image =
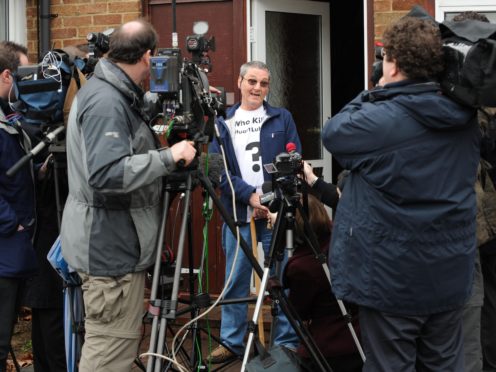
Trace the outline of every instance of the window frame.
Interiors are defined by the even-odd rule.
[[[496,23],[496,4],[494,0],[475,0],[477,1],[469,0],[441,0],[436,2],[436,8],[435,17],[438,22],[443,22],[447,13],[459,13],[465,11],[473,11],[483,13],[491,13],[492,19],[492,23]]]

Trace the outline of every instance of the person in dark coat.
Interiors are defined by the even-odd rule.
[[[47,254],[59,234],[58,223],[54,169],[50,161],[41,166],[48,168],[43,179],[36,181],[37,229],[34,239],[34,244],[39,264],[39,269],[37,273],[26,281],[26,286],[22,304],[32,309],[32,327],[31,332],[33,352],[33,364],[35,372],[63,372],[67,370],[66,364],[64,334],[63,289],[62,279],[47,260]],[[66,178],[62,172],[58,178],[59,197],[61,201],[65,200],[67,187]],[[40,160],[45,159],[49,152],[42,152]],[[37,143],[38,139],[31,136],[33,144]],[[36,133],[32,129],[29,133]],[[28,125],[23,123],[24,128]]]
[[[10,178],[5,173],[21,158],[30,150],[30,140],[22,130],[15,114],[10,108],[9,103],[13,98],[11,94],[14,80],[13,74],[19,65],[19,59],[13,51],[4,46],[0,46],[0,300],[0,372],[6,371],[6,360],[8,355],[10,343],[25,279],[34,273],[37,268],[36,257],[31,240],[35,230],[35,201],[33,169],[30,164],[23,167]]]
[[[284,287],[289,288],[289,300],[303,321],[308,322],[309,330],[317,345],[334,372],[360,372],[363,364],[349,329],[331,289],[329,282],[321,265],[310,246],[304,242],[304,225],[301,214],[296,212],[295,239],[297,245],[294,254],[288,261],[283,274]],[[327,255],[331,234],[331,221],[323,205],[312,195],[308,195],[309,221],[318,239],[322,253]],[[312,364],[309,353],[304,346],[300,345],[296,351],[305,361],[311,371],[316,370]],[[358,320],[357,307],[346,303],[347,310],[352,316],[352,324],[358,334]]]
[[[333,291],[337,298],[360,305],[359,316],[362,344],[366,357],[363,371],[461,371],[464,367],[462,332],[463,307],[470,295],[474,273],[476,209],[474,186],[477,172],[480,139],[475,110],[463,107],[442,94],[435,77],[443,69],[442,48],[439,28],[430,21],[405,16],[388,27],[383,36],[384,54],[382,86],[363,92],[326,123],[322,135],[324,146],[349,173],[336,211],[331,246],[330,263]]]

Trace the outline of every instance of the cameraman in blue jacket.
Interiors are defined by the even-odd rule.
[[[17,310],[20,304],[24,280],[35,272],[37,268],[36,257],[31,240],[34,234],[35,222],[35,200],[33,174],[32,167],[28,166],[23,167],[10,178],[5,173],[21,158],[30,150],[30,140],[22,130],[19,122],[9,106],[9,102],[13,99],[11,95],[14,79],[13,75],[19,65],[19,59],[15,52],[3,45],[0,48],[0,299],[0,372],[6,372],[6,361],[14,325],[17,318]]]
[[[334,292],[337,298],[358,304],[362,343],[367,357],[363,371],[463,371],[462,328],[463,305],[469,297],[472,285],[476,244],[475,233],[476,202],[474,188],[479,158],[479,134],[474,110],[463,107],[444,96],[435,80],[436,76],[443,68],[441,42],[438,28],[430,21],[405,16],[386,30],[383,36],[384,45],[383,86],[363,92],[326,123],[323,133],[323,144],[350,173],[337,208],[331,246],[330,265]]]

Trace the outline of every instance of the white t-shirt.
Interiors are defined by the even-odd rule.
[[[262,104],[259,109],[248,111],[239,107],[232,118],[226,121],[226,123],[229,129],[236,156],[243,180],[248,184],[253,186],[260,192],[264,181],[262,163],[260,144],[260,132],[262,124],[267,118],[266,111]],[[247,222],[249,222],[253,213],[252,208],[248,205]]]

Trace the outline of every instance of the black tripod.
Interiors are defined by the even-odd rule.
[[[294,249],[294,240],[295,212],[298,211],[304,224],[304,238],[311,249],[315,257],[322,266],[330,285],[332,286],[329,269],[327,265],[325,253],[320,253],[318,239],[309,222],[306,209],[301,205],[300,198],[300,194],[296,192],[297,186],[300,182],[295,175],[289,177],[294,181],[287,183],[288,177],[282,177],[285,181],[280,183],[277,189],[274,193],[275,197],[279,202],[279,207],[277,217],[271,242],[270,252],[264,263],[265,268],[256,308],[254,313],[246,350],[243,362],[242,371],[245,369],[252,342],[255,336],[253,331],[256,327],[260,305],[262,301],[266,286],[274,286],[281,289],[282,287],[277,278],[266,279],[273,262],[273,258],[284,256],[280,249],[285,249],[281,244],[284,239],[283,233],[285,236],[285,246],[288,251],[288,256],[291,257]],[[349,329],[356,346],[363,361],[365,361],[365,356],[355,331],[352,324],[352,318],[347,312],[343,302],[337,299],[338,305]],[[286,187],[289,183],[292,187]],[[304,193],[304,201],[307,197]]]
[[[164,197],[163,212],[157,246],[157,253],[154,270],[150,303],[153,309],[152,330],[150,341],[149,358],[147,366],[147,372],[161,372],[162,364],[162,355],[165,343],[165,335],[167,327],[167,320],[176,318],[178,314],[177,308],[178,304],[178,296],[187,220],[183,218],[178,244],[176,263],[170,300],[163,300],[157,299],[156,294],[159,283],[159,278],[163,239],[167,218],[167,212],[170,201],[170,191],[166,188]],[[281,287],[273,286],[268,289],[275,302],[279,304],[286,315],[290,323],[321,372],[331,370],[307,329],[300,326],[302,323],[294,308],[290,305]],[[184,201],[185,215],[190,202],[191,194],[193,187],[193,178],[197,179],[210,197],[222,216],[226,224],[234,235],[236,235],[236,226],[234,221],[220,201],[209,179],[200,170],[194,169],[181,172],[180,181],[185,191]],[[240,246],[259,277],[264,278],[264,272],[258,263],[247,243],[240,236]],[[176,182],[168,176],[167,183]],[[164,358],[170,361],[172,358]]]

